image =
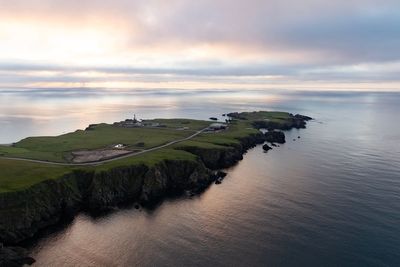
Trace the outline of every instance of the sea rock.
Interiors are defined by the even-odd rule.
[[[263,147],[264,151],[268,151],[268,150],[272,149],[268,144],[264,144]]]
[[[221,178],[225,178],[227,174],[226,172],[222,171],[217,171],[216,176],[217,174],[217,177]]]
[[[214,174],[215,180],[215,184],[221,184],[223,179],[224,179],[227,174],[228,173],[218,170],[220,171],[215,172]]]
[[[278,143],[282,144],[285,143],[285,134],[281,131],[277,131],[273,130],[275,131],[269,131],[265,133],[266,141],[272,143]]]

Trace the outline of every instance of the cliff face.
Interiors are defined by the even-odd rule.
[[[198,161],[197,162],[191,161],[164,161],[163,163],[154,168],[149,169],[149,170],[144,177],[143,184],[140,196],[140,200],[145,203],[160,200],[167,194],[178,194],[188,190],[196,192],[201,191],[210,184],[213,180],[210,170],[206,168],[202,162]]]
[[[35,185],[23,191],[1,194],[0,197],[0,240],[5,243],[16,243],[31,236],[40,229],[57,222],[63,212],[73,207],[82,200],[82,195],[80,189],[81,178],[86,178],[79,174],[74,173],[56,180],[49,180]]]
[[[74,213],[81,209],[96,211],[104,209],[129,201],[152,202],[160,199],[164,196],[171,193],[177,193],[187,190],[197,191],[201,190],[211,183],[213,179],[210,171],[199,161],[175,161],[167,160],[151,167],[141,165],[122,167],[98,173],[92,172],[78,171],[65,176],[60,179],[46,181],[19,192],[0,194],[0,240],[6,244],[15,244],[32,236],[40,230],[58,222],[63,215]]]
[[[141,192],[145,175],[146,175],[149,170],[148,166],[142,165],[134,166],[121,167],[94,174],[88,187],[83,193],[85,193],[83,205],[86,208],[90,210],[99,210],[106,209],[117,204],[131,200],[137,199]]]
[[[178,148],[187,151],[198,156],[207,168],[212,170],[216,170],[233,166],[234,164],[243,159],[243,155],[248,149],[253,147],[264,142],[265,141],[265,137],[262,133],[258,133],[239,139],[239,144],[223,147],[225,148],[204,148],[193,146],[185,146]]]

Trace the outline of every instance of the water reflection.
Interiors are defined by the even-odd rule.
[[[195,91],[173,90],[169,91],[145,90],[120,91],[116,90],[75,89],[67,90],[63,89],[47,90],[10,90],[0,92],[0,122],[1,126],[0,143],[14,142],[25,137],[35,135],[52,135],[59,134],[85,127],[90,123],[99,122],[114,122],[130,117],[135,113],[142,118],[167,117],[185,117],[203,119],[234,110],[259,108],[267,103],[273,104],[279,101],[282,96],[254,91],[245,92],[224,90],[209,91]]]
[[[36,266],[268,266],[397,266],[400,258],[400,224],[400,180],[398,175],[400,168],[400,126],[396,123],[399,110],[400,95],[390,94],[271,92],[250,91],[164,92],[122,92],[123,97],[109,92],[104,96],[89,95],[79,98],[55,99],[65,106],[70,105],[89,113],[62,116],[62,124],[70,120],[70,127],[91,122],[97,118],[103,121],[128,116],[133,111],[145,117],[187,116],[195,118],[204,118],[234,110],[268,109],[287,110],[306,114],[318,118],[304,130],[294,130],[287,133],[287,143],[264,154],[259,146],[251,150],[239,164],[228,170],[229,174],[221,185],[214,185],[202,195],[189,199],[168,200],[152,212],[126,209],[95,219],[81,213],[68,227],[40,241],[33,249],[32,254],[38,260]],[[45,106],[49,110],[54,110],[54,117],[64,112]],[[87,103],[93,103],[93,110],[87,109]],[[22,128],[35,131],[34,122],[31,128]],[[60,126],[61,131],[67,129],[64,124]],[[52,125],[55,121],[51,120],[46,125]]]

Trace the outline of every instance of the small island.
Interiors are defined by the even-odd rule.
[[[220,183],[225,174],[220,170],[231,166],[243,158],[243,154],[250,148],[267,141],[272,144],[285,142],[285,136],[282,130],[289,130],[293,128],[304,128],[310,117],[282,112],[257,111],[226,114],[226,120],[220,123],[212,117],[209,121],[185,119],[161,119],[147,120],[129,119],[111,124],[102,123],[89,125],[86,129],[58,136],[40,137],[30,137],[8,146],[0,146],[0,262],[15,266],[32,263],[33,259],[29,258],[22,248],[16,247],[23,241],[34,237],[41,230],[57,223],[67,215],[72,216],[80,211],[103,211],[117,205],[128,203],[137,203],[144,206],[157,202],[170,195],[189,194],[196,194],[202,191],[213,182]]]

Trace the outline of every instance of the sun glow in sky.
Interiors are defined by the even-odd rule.
[[[346,0],[330,1],[306,0],[302,1],[278,0],[254,0],[246,1],[210,0],[198,1],[172,0],[168,1],[156,0],[118,0],[112,1],[98,0],[76,1],[54,0],[0,0],[0,88],[50,88],[83,87],[128,88],[273,88],[380,90],[397,91],[400,87],[400,1]]]

